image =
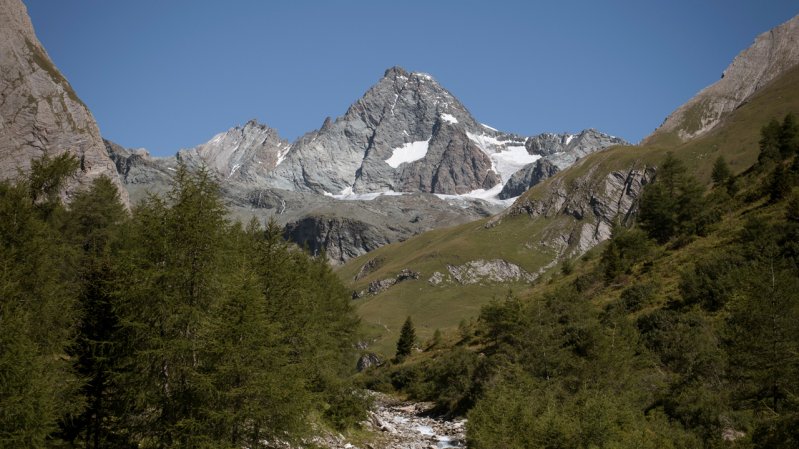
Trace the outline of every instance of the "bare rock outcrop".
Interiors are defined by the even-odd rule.
[[[529,273],[517,265],[502,259],[487,260],[479,259],[473,260],[461,265],[447,265],[447,270],[454,281],[463,285],[468,285],[482,283],[529,282],[535,281],[535,276]]]
[[[614,223],[629,224],[637,209],[638,201],[644,187],[654,179],[655,168],[634,164],[627,171],[612,171],[603,176],[597,174],[597,166],[592,167],[585,174],[570,182],[565,181],[563,177],[555,178],[540,195],[521,198],[504,213],[491,221],[487,226],[493,226],[507,216],[526,215],[532,218],[565,216],[574,218],[574,226],[563,226],[550,229],[545,238],[545,243],[561,252],[570,251],[575,254],[582,254],[610,237]]]
[[[31,160],[45,155],[54,156],[67,152],[76,156],[80,162],[80,170],[74,182],[67,186],[67,195],[101,175],[107,176],[118,186],[123,202],[128,203],[128,193],[121,185],[114,162],[108,156],[97,125],[91,113],[53,63],[36,36],[25,6],[20,0],[0,0],[0,179],[7,179],[16,176],[19,170],[29,170]]]

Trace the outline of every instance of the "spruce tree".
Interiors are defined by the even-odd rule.
[[[408,316],[405,321],[401,329],[396,349],[396,358],[398,361],[402,361],[411,354],[413,348],[416,342],[416,336],[412,321],[410,316]]]
[[[785,116],[781,125],[778,140],[779,151],[782,158],[785,159],[799,151],[799,124],[794,114],[791,112]]]
[[[76,341],[70,352],[74,358],[76,371],[86,382],[81,391],[86,403],[86,408],[80,415],[64,421],[63,436],[69,440],[82,439],[85,447],[97,448],[122,445],[122,430],[115,427],[123,411],[117,398],[118,390],[115,380],[117,372],[117,362],[121,356],[122,344],[118,336],[119,319],[115,311],[113,290],[119,276],[116,265],[116,249],[119,239],[119,230],[127,216],[116,187],[109,178],[103,176],[93,181],[89,189],[78,193],[73,199],[67,216],[66,235],[80,251],[78,267],[80,282],[79,304],[80,320]]]
[[[760,152],[758,158],[758,164],[762,166],[770,162],[775,162],[780,160],[780,143],[781,125],[776,119],[772,119],[769,123],[761,128],[759,144]]]
[[[79,384],[66,353],[74,336],[76,284],[74,253],[64,240],[53,218],[64,213],[57,194],[76,166],[74,159],[67,156],[54,159],[44,158],[33,161],[30,174],[14,182],[0,181],[0,438],[0,447],[43,447],[61,418],[77,412],[82,404],[75,387]]]
[[[731,177],[731,173],[726,161],[723,156],[719,156],[714,164],[711,177],[715,186],[719,186],[725,183]]]
[[[127,281],[119,304],[125,337],[134,349],[125,366],[124,389],[128,395],[126,402],[135,408],[128,416],[134,431],[158,447],[199,447],[210,443],[208,429],[208,407],[212,405],[204,355],[211,310],[222,295],[222,280],[226,273],[222,257],[224,249],[225,211],[219,198],[218,187],[204,169],[193,174],[181,165],[175,175],[174,185],[164,199],[152,196],[144,201],[134,210],[129,253],[125,258]]]

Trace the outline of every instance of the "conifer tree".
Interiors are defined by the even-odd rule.
[[[719,186],[725,183],[730,178],[731,174],[729,167],[726,161],[723,156],[719,156],[714,164],[711,176],[715,186]]]
[[[89,189],[78,193],[73,199],[67,216],[66,235],[80,250],[78,269],[80,280],[79,304],[80,320],[75,344],[70,351],[76,360],[75,367],[77,372],[86,382],[81,391],[86,401],[86,408],[79,416],[65,420],[63,427],[64,436],[70,440],[77,438],[83,439],[85,447],[97,448],[121,445],[121,430],[114,427],[123,412],[116,398],[118,388],[115,384],[116,366],[122,349],[118,334],[119,320],[115,312],[113,289],[118,277],[115,257],[119,239],[119,229],[127,217],[116,187],[109,178],[103,176],[93,181]]]
[[[175,175],[174,186],[164,199],[152,196],[135,209],[130,242],[130,254],[126,257],[128,278],[120,305],[124,332],[134,349],[125,366],[124,390],[130,395],[125,401],[135,408],[129,415],[132,419],[128,424],[147,441],[158,447],[198,447],[209,443],[207,410],[211,403],[209,381],[205,372],[204,358],[205,336],[212,308],[223,293],[221,286],[225,271],[221,256],[224,249],[225,211],[220,201],[217,187],[206,170],[191,173],[181,165]]]
[[[44,447],[47,439],[57,428],[58,420],[80,409],[81,402],[76,390],[78,383],[66,353],[74,335],[76,275],[74,253],[61,236],[52,218],[61,215],[63,210],[58,195],[60,188],[77,166],[73,157],[65,156],[54,159],[44,158],[33,161],[30,174],[14,182],[0,181],[0,447]]]
[[[416,336],[412,321],[410,316],[408,316],[405,321],[401,329],[396,349],[396,359],[400,362],[410,355],[416,342]]]
[[[799,122],[797,122],[796,116],[790,111],[784,118],[780,128],[778,143],[780,155],[784,159],[799,151]]]
[[[776,119],[772,119],[768,124],[763,126],[761,129],[759,144],[760,152],[758,158],[758,163],[761,167],[769,162],[774,162],[780,160],[780,143],[781,125]]]

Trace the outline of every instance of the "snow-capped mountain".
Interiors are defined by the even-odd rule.
[[[495,213],[512,204],[512,198],[587,154],[625,141],[590,129],[574,134],[547,134],[525,137],[503,132],[476,121],[463,104],[429,75],[393,67],[340,117],[326,120],[320,129],[308,133],[290,144],[273,129],[253,121],[218,134],[205,144],[180,151],[172,158],[152,158],[141,150],[127,151],[109,142],[107,146],[134,201],[147,191],[163,191],[178,162],[194,167],[202,165],[212,170],[221,184],[222,191],[238,216],[272,217],[289,226],[288,236],[343,261],[381,245],[433,228],[452,225]]]
[[[234,181],[292,191],[321,194],[340,199],[368,199],[383,194],[413,193],[417,192],[498,200],[498,194],[515,173],[542,158],[548,159],[554,166],[563,169],[585,154],[625,141],[591,130],[575,134],[544,134],[528,138],[502,132],[477,122],[463,105],[431,76],[424,73],[410,73],[399,67],[393,67],[339,118],[326,120],[320,129],[306,134],[290,145],[269,127],[252,122],[217,135],[207,143],[192,149],[179,151],[178,158],[191,163],[203,163],[216,171],[223,182]]]

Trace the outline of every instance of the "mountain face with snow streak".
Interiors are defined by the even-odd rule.
[[[268,176],[267,185],[282,189],[339,195],[384,192],[421,192],[452,195],[466,195],[475,191],[499,191],[512,175],[540,157],[550,157],[555,165],[563,168],[586,154],[624,141],[592,131],[585,131],[575,136],[549,134],[527,138],[501,132],[477,122],[460,102],[429,75],[422,73],[409,73],[398,66],[386,71],[382,79],[335,121],[327,120],[321,129],[305,135],[292,145],[284,162]],[[548,138],[562,141],[559,146],[548,144]]]
[[[326,119],[320,129],[307,133],[292,143],[281,138],[275,130],[254,120],[221,133],[204,144],[177,152],[172,158],[152,158],[144,152],[121,149],[109,143],[108,148],[134,201],[149,191],[164,191],[178,163],[209,168],[220,182],[222,192],[237,217],[273,218],[289,227],[289,237],[321,251],[341,262],[362,252],[437,227],[453,225],[499,212],[510,204],[513,197],[585,155],[625,141],[589,129],[575,134],[544,134],[528,137],[505,133],[477,122],[463,105],[429,74],[408,72],[396,66],[387,70],[383,77],[337,119]],[[513,186],[500,193],[512,178]]]

